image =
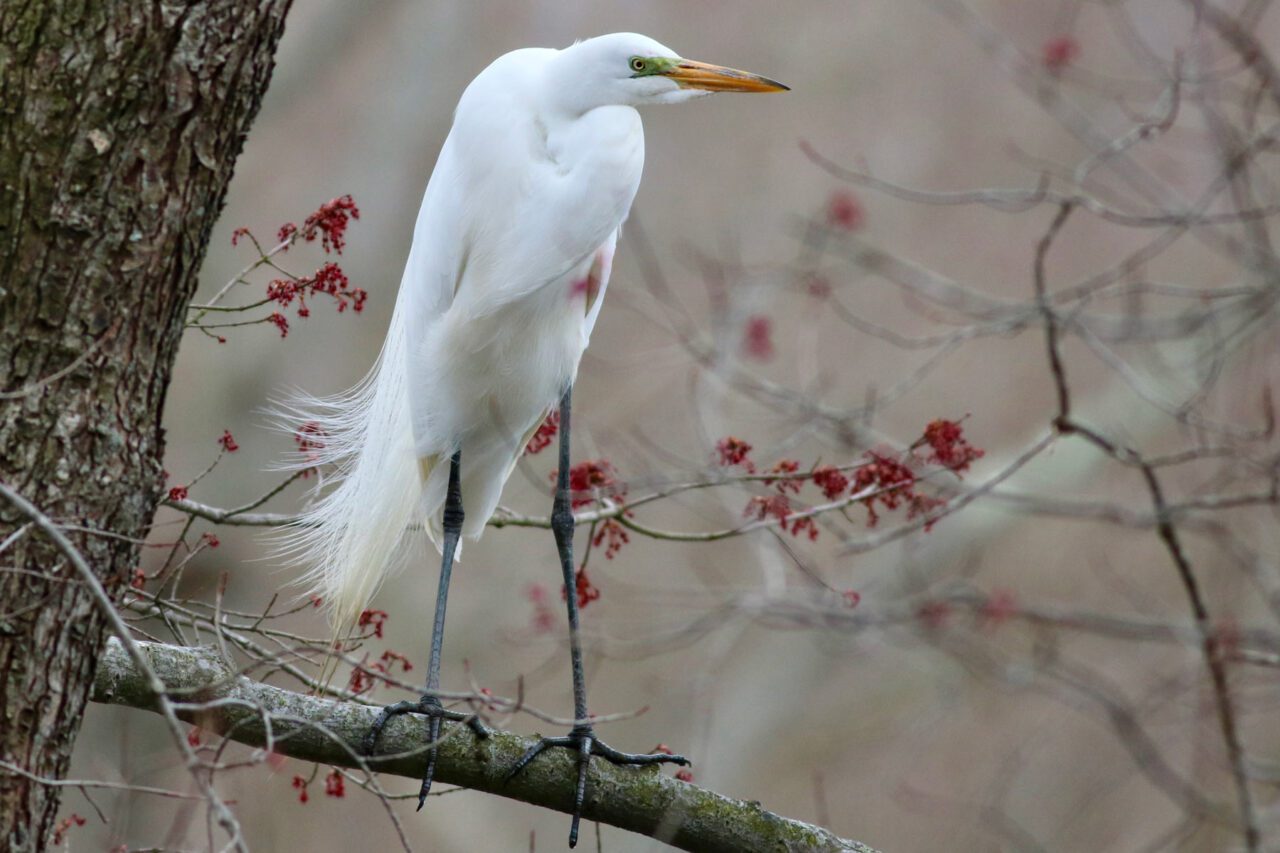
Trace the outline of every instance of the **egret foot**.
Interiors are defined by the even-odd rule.
[[[590,725],[574,727],[568,735],[560,737],[544,737],[537,744],[526,751],[507,775],[508,780],[515,777],[542,752],[551,747],[562,747],[574,750],[577,754],[578,773],[569,839],[569,848],[575,847],[578,839],[579,825],[585,797],[587,774],[592,755],[600,756],[617,765],[641,766],[670,763],[686,766],[692,764],[688,759],[680,755],[665,753],[625,753],[611,747],[598,739]]]
[[[436,766],[438,742],[441,738],[441,727],[444,720],[466,723],[477,738],[487,738],[490,732],[475,715],[444,709],[435,695],[427,694],[415,702],[401,701],[384,707],[363,740],[362,749],[364,755],[372,756],[378,740],[385,726],[394,717],[409,713],[427,716],[430,747],[427,767],[423,777],[419,793],[418,810],[422,808],[430,791]]]

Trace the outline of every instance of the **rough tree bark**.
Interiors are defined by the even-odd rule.
[[[144,0],[8,0],[0,5],[0,479],[69,528],[69,534],[110,590],[118,590],[135,565],[138,546],[127,538],[108,538],[85,531],[108,530],[126,537],[144,536],[162,490],[160,415],[196,274],[245,135],[268,83],[289,0],[195,0],[181,3]],[[103,644],[105,623],[54,547],[9,506],[0,506],[0,541],[22,534],[5,552],[0,574],[0,757],[41,777],[60,777],[66,767]],[[0,848],[17,852],[44,848],[58,808],[57,790],[0,772]]]

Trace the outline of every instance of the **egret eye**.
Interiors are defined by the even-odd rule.
[[[647,67],[646,61],[640,57],[633,57],[630,61],[630,66],[632,70],[638,73],[645,71]]]

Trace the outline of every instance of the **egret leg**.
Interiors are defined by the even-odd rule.
[[[512,778],[548,747],[559,746],[574,750],[577,755],[577,779],[569,842],[571,848],[576,845],[585,795],[588,770],[592,754],[601,756],[615,764],[646,765],[665,763],[688,765],[689,761],[682,756],[664,753],[644,754],[623,753],[597,739],[588,714],[580,637],[573,544],[574,524],[569,488],[570,450],[570,418],[572,386],[565,391],[560,404],[558,473],[550,522],[555,538],[562,570],[568,616],[572,677],[573,681],[575,724],[567,736],[541,739],[539,743],[527,750],[508,774]]]
[[[466,722],[478,737],[487,737],[488,731],[474,716],[445,710],[437,697],[447,599],[452,567],[464,520],[464,514],[460,490],[460,450],[452,455],[443,514],[443,548],[425,692],[417,702],[402,701],[385,707],[365,737],[363,745],[365,754],[372,755],[382,730],[391,718],[408,713],[427,715],[430,747],[427,767],[420,787],[418,809],[423,807],[434,777],[442,723],[444,719]]]

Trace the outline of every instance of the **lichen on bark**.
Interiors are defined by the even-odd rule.
[[[178,716],[238,742],[306,761],[363,769],[359,755],[362,741],[379,711],[375,706],[296,693],[241,676],[211,648],[187,648],[155,643],[139,643],[150,665],[170,692],[198,706],[179,709]],[[583,817],[654,837],[679,849],[725,853],[749,851],[875,853],[871,848],[808,823],[777,815],[755,802],[743,802],[672,778],[656,768],[620,767],[598,760],[593,762]],[[536,739],[496,730],[481,740],[462,724],[450,724],[440,745],[435,779],[564,812],[572,811],[577,766],[566,750],[550,750],[514,777],[509,771]],[[378,754],[392,757],[372,762],[381,773],[420,779],[427,759],[428,730],[419,718],[405,716],[392,719],[378,741]],[[155,697],[119,642],[110,642],[94,686],[94,701],[151,709]]]

